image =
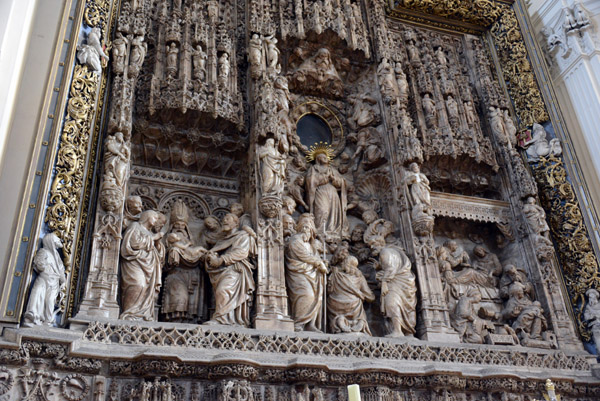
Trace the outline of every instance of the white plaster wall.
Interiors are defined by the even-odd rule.
[[[531,0],[528,10],[538,43],[545,53],[556,94],[571,139],[593,202],[597,210],[600,209],[600,44],[599,36],[600,30],[600,0]],[[591,21],[590,27],[580,31],[567,32],[564,27],[566,12],[573,9],[578,4],[582,5]],[[563,44],[552,51],[548,47],[547,35],[551,30],[561,37]]]
[[[0,0],[0,22],[4,17],[8,22],[0,28],[1,47],[0,72],[0,122],[3,129],[0,133],[0,150],[0,184],[0,289],[4,287],[5,271],[12,248],[17,223],[22,204],[26,202],[23,198],[27,180],[35,174],[35,168],[30,169],[34,151],[34,141],[39,133],[40,112],[46,93],[49,76],[60,27],[60,21],[66,0]]]

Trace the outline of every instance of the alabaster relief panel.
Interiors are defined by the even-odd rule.
[[[226,0],[205,2],[159,1],[156,8],[125,1],[120,15],[113,54],[115,99],[111,108],[90,272],[79,316],[221,325],[367,336],[416,337],[425,340],[546,348],[579,347],[558,292],[541,280],[552,282],[556,275],[545,216],[535,201],[535,186],[515,146],[516,130],[508,103],[498,83],[485,42],[481,37],[444,33],[386,20],[380,2],[367,12],[365,5],[350,1],[345,13],[328,1],[278,3],[251,1],[246,10]],[[331,399],[328,390],[301,389],[291,399]],[[142,391],[172,388],[161,380],[142,384]],[[140,31],[126,21],[145,16],[146,26]],[[373,43],[365,40],[367,21],[373,24]],[[247,10],[251,30],[246,32],[244,18]]]

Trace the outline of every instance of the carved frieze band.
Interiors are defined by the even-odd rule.
[[[379,339],[365,339],[358,341],[352,338],[346,339],[335,337],[314,338],[294,335],[270,335],[206,330],[198,326],[193,328],[163,327],[146,327],[139,325],[131,325],[91,322],[83,336],[84,342],[108,344],[152,346],[188,347],[198,349],[224,350],[239,352],[255,352],[275,354],[316,356],[321,357],[348,357],[390,360],[461,363],[500,366],[524,366],[548,369],[581,370],[589,369],[588,358],[581,355],[567,355],[561,351],[544,351],[537,349],[504,350],[467,347],[457,345],[447,346],[413,343],[401,343]]]
[[[201,176],[193,174],[188,174],[180,172],[175,172],[164,170],[159,170],[151,168],[133,165],[131,169],[131,179],[145,181],[161,182],[167,184],[174,184],[178,186],[189,187],[195,190],[207,190],[213,192],[221,192],[238,196],[239,188],[239,184],[237,181],[205,176]]]
[[[563,162],[560,158],[553,156],[546,158],[541,158],[539,162],[532,165],[536,180],[540,189],[539,193],[544,207],[548,212],[551,231],[557,248],[557,253],[562,266],[563,274],[575,313],[577,326],[581,335],[585,341],[591,341],[591,333],[583,317],[586,291],[592,288],[600,289],[600,267],[593,250],[579,204],[575,196],[574,190],[568,178]]]
[[[474,221],[494,223],[509,223],[511,219],[511,214],[508,202],[471,197],[437,192],[431,192],[432,208],[434,215],[439,216],[457,218]]]

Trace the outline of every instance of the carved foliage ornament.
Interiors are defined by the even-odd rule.
[[[538,163],[532,165],[538,186],[543,205],[550,216],[550,225],[552,236],[555,241],[566,285],[571,297],[571,303],[574,309],[579,331],[584,340],[591,341],[591,335],[583,318],[586,291],[591,288],[600,288],[600,270],[597,258],[594,254],[585,223],[571,183],[567,179],[567,173],[564,167],[562,160],[554,156],[542,157]]]
[[[109,16],[109,12],[110,0],[87,0],[84,15],[85,22],[88,26],[93,27],[99,27],[104,31],[108,22]]]
[[[520,120],[521,126],[531,126],[535,123],[540,123],[550,120],[547,112],[528,57],[527,52],[514,9],[507,9],[493,26],[490,31],[495,44],[499,60],[509,93],[514,102],[516,112]]]
[[[486,27],[494,23],[502,14],[507,7],[492,0],[478,0],[466,1],[444,0],[394,0],[393,5],[392,16],[394,10],[403,9],[407,9],[451,19],[468,22],[477,25]]]

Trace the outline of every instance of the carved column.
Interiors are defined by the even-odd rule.
[[[103,173],[100,186],[99,206],[96,213],[90,265],[82,302],[76,318],[99,317],[115,319],[119,318],[118,292],[119,284],[118,271],[126,189],[129,176],[131,140],[132,112],[136,80],[145,57],[147,46],[144,41],[145,27],[144,11],[141,7],[132,10],[130,2],[124,2],[119,17],[118,32],[114,45],[112,66],[114,75],[112,90],[112,101],[109,118],[108,133],[105,144]],[[117,50],[117,44],[121,47]]]
[[[281,87],[275,88],[275,80],[285,78],[279,76],[280,65],[273,58],[275,52],[267,50],[267,42],[264,36],[255,34],[250,48],[251,82],[254,107],[251,134],[251,144],[249,165],[255,170],[251,177],[255,191],[253,212],[258,238],[258,255],[257,259],[258,281],[256,296],[256,308],[255,327],[259,329],[293,330],[293,322],[289,315],[285,279],[284,246],[282,219],[282,198],[284,186],[287,152],[282,142],[286,137],[288,101],[286,95],[281,105],[282,96],[279,92],[279,104],[276,99],[277,91],[283,91]],[[279,160],[279,169],[273,170],[274,160]]]

